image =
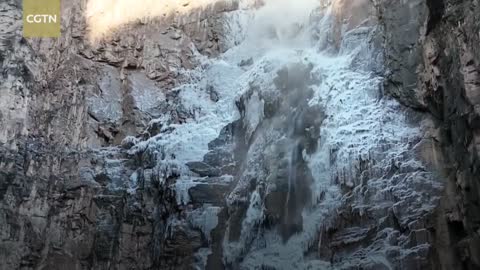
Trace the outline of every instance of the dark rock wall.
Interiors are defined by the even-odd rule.
[[[236,9],[236,5],[218,5],[195,17],[201,22],[152,21],[147,23],[127,25],[107,39],[95,44],[88,43],[84,11],[86,1],[62,1],[62,37],[58,39],[22,39],[22,13],[21,0],[0,1],[0,245],[0,269],[187,269],[193,261],[192,253],[200,247],[202,239],[199,232],[168,228],[179,233],[166,234],[169,217],[179,214],[174,193],[169,187],[171,179],[165,179],[161,171],[155,168],[155,157],[148,153],[129,155],[124,147],[129,147],[127,136],[146,137],[155,135],[155,127],[148,125],[149,121],[161,115],[170,115],[173,122],[182,122],[189,114],[171,101],[170,89],[185,78],[176,71],[181,68],[190,69],[198,65],[193,56],[192,45],[205,55],[214,55],[225,49],[226,44],[219,44],[217,37],[222,35],[221,13]],[[128,192],[135,185],[136,193]]]
[[[172,101],[176,97],[169,90],[186,79],[177,70],[197,66],[191,44],[202,54],[213,56],[226,50],[229,45],[224,39],[221,13],[235,9],[236,5],[219,5],[198,17],[201,22],[130,24],[108,39],[94,45],[86,42],[86,27],[83,15],[85,0],[63,1],[63,36],[59,39],[25,39],[21,37],[21,0],[4,0],[0,5],[0,269],[188,269],[194,260],[192,254],[206,243],[200,232],[183,228],[184,224],[167,228],[169,217],[183,215],[168,184],[176,179],[174,174],[167,178],[154,166],[156,158],[146,151],[131,156],[123,147],[129,148],[128,136],[147,137],[155,135],[156,127],[147,125],[151,119],[167,114],[177,123],[184,121],[190,116]],[[434,217],[426,225],[434,248],[429,255],[432,269],[480,269],[480,2],[476,0],[375,0],[376,13],[369,9],[361,12],[378,18],[367,23],[379,23],[383,33],[386,74],[385,92],[434,121],[426,137],[431,143],[420,152],[424,159],[446,179],[444,195]],[[204,185],[190,191],[192,198],[203,202],[209,186]],[[221,265],[221,246],[217,246],[210,259],[210,265]],[[213,232],[214,243],[222,241],[222,227]],[[138,192],[129,193],[131,175],[136,174],[135,184]],[[142,102],[152,96],[159,97],[153,104]],[[332,33],[333,43],[338,42],[336,33]],[[200,170],[203,164],[190,164]],[[342,5],[351,5],[352,1],[343,1]],[[330,240],[344,236],[332,235]],[[222,151],[213,146],[212,151]]]
[[[442,129],[442,141],[446,161],[449,166],[445,168],[449,181],[445,196],[448,202],[442,205],[451,243],[458,268],[469,269],[478,269],[480,265],[480,204],[480,155],[480,47],[480,1],[428,1],[430,16],[428,22],[428,32],[423,41],[423,52],[424,68],[419,79],[420,85],[424,92],[423,98],[427,108],[434,115]]]
[[[384,0],[377,3],[380,25],[383,27],[385,43],[384,48],[386,72],[386,92],[397,99],[405,105],[416,108],[421,108],[423,103],[419,96],[421,91],[417,86],[417,78],[418,68],[422,60],[421,56],[422,52],[420,44],[420,37],[424,31],[424,25],[428,12],[426,4],[424,0],[412,0],[406,1]]]
[[[413,0],[406,3],[398,1],[379,1],[385,32],[386,65],[388,69],[386,89],[388,93],[397,98],[405,105],[416,109],[432,116],[435,123],[432,134],[434,148],[442,157],[442,164],[437,163],[436,168],[446,179],[444,196],[438,209],[435,224],[431,229],[435,236],[433,242],[436,251],[433,260],[436,269],[478,269],[480,265],[479,213],[480,179],[480,132],[479,128],[480,96],[480,2],[475,0],[437,0],[417,1]],[[423,157],[432,163],[436,157],[430,154]]]

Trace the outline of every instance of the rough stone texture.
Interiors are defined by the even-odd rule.
[[[273,138],[256,138],[255,133],[285,128],[285,123],[275,118],[279,105],[288,101],[287,97],[275,98],[253,88],[237,102],[242,119],[225,127],[218,138],[209,144],[209,153],[201,160],[188,164],[192,172],[206,178],[188,191],[192,204],[179,206],[172,187],[179,176],[176,168],[167,171],[157,165],[158,156],[147,149],[135,153],[127,151],[138,141],[150,138],[165,131],[165,122],[181,124],[193,116],[176,102],[175,86],[190,79],[181,69],[191,69],[198,65],[195,56],[196,51],[208,56],[216,56],[237,42],[224,34],[222,13],[238,8],[237,3],[216,5],[188,19],[128,24],[100,43],[91,44],[85,39],[84,0],[63,1],[63,34],[61,39],[25,39],[21,37],[21,0],[4,0],[0,5],[0,269],[189,269],[202,260],[192,255],[203,248],[212,248],[206,264],[211,269],[223,269],[222,241],[237,241],[241,229],[239,225],[248,206],[246,201],[254,190],[259,193],[267,215],[264,226],[278,231],[285,240],[302,227],[299,216],[288,216],[289,212],[299,213],[309,199],[308,182],[311,177],[302,158],[295,156],[276,159],[277,155],[296,153],[288,145],[300,139],[301,150],[314,151],[317,138],[311,134],[294,134],[274,147]],[[410,113],[414,123],[421,123],[425,133],[410,154],[422,157],[429,170],[437,170],[440,178],[448,178],[443,197],[434,214],[426,214],[415,208],[424,197],[411,197],[398,186],[387,192],[361,182],[365,175],[373,173],[371,160],[360,160],[353,186],[339,183],[343,189],[343,206],[333,224],[321,231],[318,247],[311,252],[336,266],[349,258],[364,269],[388,269],[384,262],[365,260],[369,251],[390,246],[396,247],[386,251],[388,259],[404,269],[480,269],[480,185],[480,4],[478,0],[364,0],[336,0],[334,25],[325,44],[339,50],[343,39],[351,42],[367,33],[371,42],[365,50],[377,52],[375,57],[358,59],[357,64],[366,70],[381,74],[385,63],[385,92],[417,111]],[[389,181],[413,183],[428,176],[419,168],[392,163]],[[298,178],[304,179],[297,188],[298,193],[290,205],[283,204],[288,192],[285,165],[289,158],[298,159]],[[283,69],[275,82],[278,89],[301,88],[308,97],[308,88],[298,83],[306,80],[304,69],[300,68],[298,74]],[[218,217],[218,225],[205,227],[195,223],[192,213],[209,214],[208,208]],[[249,118],[248,107],[263,105],[262,119]],[[361,208],[360,202],[374,201],[377,195],[389,204]],[[318,129],[321,124],[309,118],[310,112],[302,112],[303,123]],[[218,93],[211,87],[207,90],[213,103],[219,100]],[[243,173],[233,182],[217,175]],[[248,154],[254,156],[249,164],[238,164]],[[240,62],[241,67],[253,65],[253,58]],[[231,191],[236,200],[224,201]],[[257,170],[255,176],[245,172],[253,167]],[[366,33],[365,29],[377,25],[376,31]],[[302,100],[296,100],[296,106],[303,107]],[[163,116],[166,121],[150,121]],[[410,252],[401,254],[397,246]],[[438,188],[418,186],[419,190]]]
[[[384,37],[385,43],[384,52],[385,56],[386,74],[385,89],[387,93],[395,97],[405,105],[419,109],[424,108],[425,104],[420,97],[422,88],[417,85],[418,81],[418,73],[421,68],[422,61],[422,53],[420,37],[425,31],[425,24],[428,13],[426,2],[425,0],[413,0],[405,1],[383,0],[377,1],[377,6],[380,24],[384,29]]]
[[[434,140],[427,149],[434,150],[424,156],[447,180],[443,199],[437,210],[432,242],[435,248],[433,260],[435,269],[478,269],[480,265],[480,239],[479,230],[480,222],[479,195],[480,163],[479,159],[480,67],[480,2],[476,0],[437,0],[417,1],[413,0],[406,3],[398,1],[379,1],[383,16],[383,24],[386,30],[385,41],[388,68],[390,69],[388,87],[391,94],[401,100],[405,105],[425,111],[434,119],[430,134]]]
[[[302,155],[303,151],[312,152],[316,151],[319,131],[323,118],[323,110],[318,106],[308,107],[307,102],[314,92],[310,87],[315,80],[314,76],[311,72],[313,66],[303,63],[295,63],[278,70],[273,86],[258,85],[252,84],[250,89],[237,100],[237,106],[241,114],[241,126],[244,131],[235,133],[245,145],[237,143],[237,147],[243,151],[237,150],[236,160],[240,163],[235,177],[234,187],[227,197],[228,218],[222,239],[225,250],[231,245],[240,245],[243,251],[229,251],[229,256],[224,259],[226,269],[242,269],[239,264],[245,254],[255,249],[256,237],[263,240],[261,234],[254,233],[262,228],[276,232],[286,241],[295,233],[302,230],[302,211],[309,206],[312,195],[309,187],[313,181],[311,173]],[[249,217],[246,211],[250,208],[261,208],[262,215]],[[251,108],[260,108],[260,114],[249,115]],[[251,227],[241,228],[245,222],[251,222]],[[257,218],[261,220],[250,220]]]
[[[480,192],[480,128],[479,124],[480,110],[480,50],[478,45],[480,41],[480,1],[427,1],[430,13],[427,35],[422,38],[422,51],[424,66],[419,81],[424,93],[422,97],[430,113],[436,117],[438,124],[442,129],[441,139],[445,159],[449,165],[446,169],[449,183],[445,193],[445,198],[440,210],[445,220],[448,237],[442,234],[437,235],[437,240],[442,241],[439,249],[443,252],[449,252],[454,255],[447,256],[439,255],[443,266],[453,265],[455,269],[478,269],[480,265],[480,210],[479,206]]]
[[[194,56],[197,50],[207,55],[214,55],[230,46],[217,38],[222,35],[222,14],[237,8],[235,1],[228,5],[216,5],[198,13],[194,20],[162,21],[126,25],[106,39],[94,44],[88,43],[84,16],[85,0],[62,1],[62,37],[58,39],[23,39],[21,32],[22,28],[21,0],[8,0],[0,2],[0,269],[188,269],[195,260],[193,253],[206,243],[201,232],[188,226],[187,221],[166,228],[171,216],[182,215],[182,209],[178,209],[171,186],[176,174],[166,176],[155,165],[155,157],[148,153],[127,154],[128,149],[137,140],[155,135],[162,129],[161,124],[149,121],[162,115],[168,115],[171,123],[182,123],[189,115],[175,104],[170,89],[188,78],[179,73],[180,69],[192,69],[198,64]]]

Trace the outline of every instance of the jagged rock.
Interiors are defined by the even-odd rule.
[[[168,91],[183,79],[178,70],[195,68],[198,63],[193,55],[194,35],[198,43],[211,42],[210,54],[217,54],[219,40],[196,35],[197,30],[220,34],[223,29],[221,13],[236,10],[235,6],[220,6],[202,11],[185,25],[177,25],[174,38],[161,34],[171,22],[152,21],[126,25],[109,37],[94,43],[88,42],[84,8],[87,4],[80,1],[62,1],[62,37],[55,39],[27,39],[22,37],[21,29],[22,11],[18,1],[8,0],[0,2],[0,77],[0,182],[0,230],[0,269],[107,269],[112,267],[122,269],[172,269],[176,267],[188,267],[192,264],[195,251],[203,245],[201,234],[186,226],[179,228],[167,244],[165,219],[178,213],[174,194],[158,169],[154,171],[158,156],[154,153],[134,152],[146,129],[152,137],[167,130],[176,119],[149,126],[151,120],[162,115],[178,116],[185,121],[192,116],[188,111],[171,106],[166,99]],[[197,24],[197,20],[208,23],[209,29]]]
[[[132,136],[128,136],[123,139],[121,144],[124,149],[129,149],[131,148],[138,143],[138,139]]]
[[[437,228],[436,239],[448,239],[437,247],[441,264],[453,268],[459,268],[461,263],[467,269],[472,269],[480,267],[477,258],[479,253],[474,244],[478,239],[479,218],[478,214],[478,190],[479,168],[477,132],[476,125],[467,121],[479,115],[475,109],[479,102],[474,93],[478,93],[478,86],[480,66],[480,52],[477,45],[480,40],[478,33],[480,29],[479,16],[480,6],[474,1],[468,1],[458,2],[446,0],[447,1],[427,1],[430,16],[427,21],[427,31],[422,37],[422,42],[418,48],[423,54],[423,61],[422,72],[418,79],[423,94],[421,98],[425,101],[427,110],[439,120],[443,131],[439,139],[442,144],[442,154],[446,163],[453,165],[449,169],[450,173],[446,172],[449,183],[439,211],[439,219],[445,218],[447,222],[440,222],[444,227]],[[455,254],[455,243],[470,242],[469,248],[459,246],[457,250],[468,250],[463,257]],[[455,237],[446,237],[447,232]]]
[[[333,248],[343,248],[343,247],[362,242],[368,235],[371,230],[371,228],[355,227],[353,227],[333,234],[332,240],[330,242],[330,246]]]
[[[387,35],[385,39],[386,45],[385,60],[388,71],[385,88],[388,93],[396,97],[406,105],[421,109],[425,107],[425,103],[421,97],[423,89],[417,86],[417,71],[422,65],[421,49],[419,47],[421,34],[424,32],[423,25],[428,15],[427,1],[421,0],[411,0],[408,5],[403,5],[395,1],[383,1],[379,3],[379,8],[383,17],[380,22],[384,28]]]
[[[189,169],[195,173],[196,173],[202,177],[211,177],[220,176],[221,174],[220,170],[217,168],[213,167],[206,163],[202,162],[190,162],[186,164],[189,168]]]
[[[203,162],[211,166],[219,169],[222,175],[227,174],[233,174],[236,168],[236,164],[234,154],[231,149],[218,148],[208,152],[204,157]]]
[[[208,144],[209,149],[212,150],[222,147],[232,145],[235,141],[235,137],[237,132],[239,132],[240,126],[241,125],[237,122],[232,122],[234,123],[229,124],[222,129],[219,136]]]
[[[239,66],[243,67],[252,65],[253,63],[253,58],[250,58],[246,60],[242,60],[239,64]]]
[[[189,16],[134,22],[124,25],[96,43],[89,42],[83,1],[62,1],[62,37],[56,40],[21,38],[21,6],[17,0],[0,2],[0,237],[0,269],[192,269],[234,269],[300,267],[293,258],[300,256],[311,269],[333,268],[346,269],[476,269],[480,267],[479,164],[480,146],[480,6],[477,0],[376,0],[325,0],[309,19],[313,25],[295,24],[279,32],[275,25],[266,26],[266,44],[288,38],[302,39],[297,33],[307,28],[316,33],[314,51],[329,49],[323,61],[338,60],[339,71],[316,69],[305,49],[280,52],[301,62],[281,69],[266,55],[241,55],[198,60],[198,53],[216,57],[249,37],[241,25],[254,18],[248,9],[268,4],[261,1],[220,1]],[[205,127],[209,136],[216,136],[221,126],[225,125],[216,139],[197,148],[187,142],[165,142],[167,135],[180,136],[195,133],[204,119],[216,114],[229,114],[218,127]],[[215,83],[198,75],[218,63],[233,76]],[[345,109],[357,114],[324,115],[324,111],[342,107],[345,98],[357,98],[359,103]],[[199,100],[187,99],[177,86],[191,83],[199,88]],[[238,100],[233,99],[221,83],[240,79]],[[239,119],[225,111],[222,103],[237,104]],[[382,125],[369,125],[369,114],[382,114]],[[359,111],[364,96],[373,96],[374,103]],[[185,152],[201,156],[184,165]],[[218,106],[211,110],[198,109],[201,101]],[[391,96],[417,111],[396,106]],[[347,55],[354,58],[348,68],[341,66]],[[281,254],[283,245],[298,248]],[[362,96],[342,96],[353,89]],[[328,157],[326,163],[314,163],[319,156]],[[297,237],[310,228],[312,232],[303,239]],[[194,2],[182,1],[181,6],[190,8]],[[288,16],[269,21],[282,24]],[[404,126],[394,126],[402,118],[407,120]],[[314,178],[328,169],[331,174],[323,174],[320,181]],[[313,105],[323,100],[330,108]],[[417,135],[408,125],[421,127]],[[330,90],[318,96],[320,86]],[[328,143],[332,137],[339,138],[335,145]],[[257,15],[268,14],[268,6]],[[193,177],[185,166],[201,177]],[[190,197],[188,202],[179,200],[181,196]],[[188,195],[179,193],[181,184]]]
[[[211,86],[207,86],[207,92],[209,93],[210,99],[211,100],[214,102],[218,102],[219,100],[219,96],[218,92],[215,91],[214,87],[210,85]]]
[[[198,184],[191,188],[190,188],[188,192],[193,203],[197,203],[201,204],[205,203],[217,205],[224,205],[226,195],[229,189],[230,189],[228,185],[222,184],[206,183],[208,184]]]

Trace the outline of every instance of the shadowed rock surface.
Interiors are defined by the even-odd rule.
[[[301,33],[306,32],[313,36],[312,50],[325,52],[325,58],[314,58],[308,49],[263,48],[261,41],[282,44],[282,29],[267,28],[271,36],[257,35],[259,51],[243,55],[241,50],[228,52],[249,38],[246,27],[263,1],[230,1],[213,5],[183,17],[127,24],[96,44],[88,42],[84,15],[85,0],[62,1],[62,37],[58,39],[22,39],[22,1],[7,0],[0,2],[0,269],[384,269],[480,269],[480,34],[480,4],[478,0],[350,0],[320,1],[321,7],[312,10],[308,25],[294,24],[287,39],[301,40]],[[278,53],[264,57],[262,49]],[[328,66],[332,58],[340,68]],[[346,65],[344,55],[352,58]]]

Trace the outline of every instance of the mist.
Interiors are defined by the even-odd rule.
[[[232,0],[142,0],[88,0],[85,14],[89,32],[89,40],[95,41],[108,36],[114,31],[123,25],[135,22],[139,20],[167,19],[173,16],[187,16],[193,11],[200,10],[218,2],[232,2]],[[278,38],[283,39],[290,37],[298,31],[302,24],[306,22],[312,9],[320,2],[317,0],[239,0],[240,9],[259,8],[255,21],[250,33],[252,39],[261,39],[269,34],[275,34]],[[295,24],[297,28],[293,27]]]
[[[187,0],[101,0],[89,0],[87,4],[86,13],[87,24],[89,29],[89,40],[95,41],[109,35],[120,26],[140,20],[147,20],[167,18],[171,16],[178,16],[187,14],[192,11],[208,6],[211,4],[227,0],[195,0],[193,1]]]

